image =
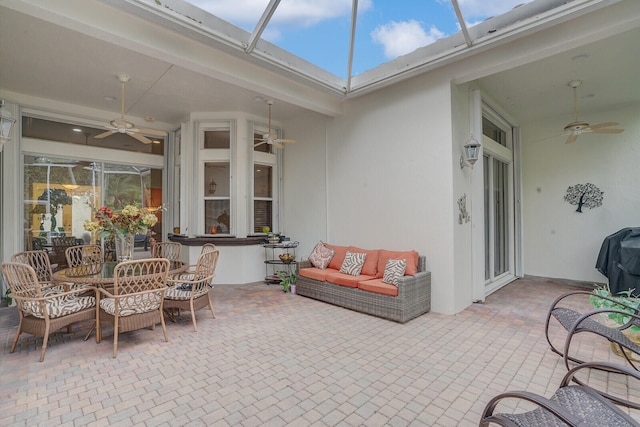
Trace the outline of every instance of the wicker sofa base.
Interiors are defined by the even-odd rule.
[[[296,293],[300,295],[364,313],[394,321],[404,323],[429,311],[431,299],[431,273],[424,270],[425,258],[420,256],[419,271],[415,276],[406,276],[401,279],[398,288],[398,296],[395,297],[329,283],[312,279],[298,275]],[[311,265],[301,262],[298,268],[304,268]]]

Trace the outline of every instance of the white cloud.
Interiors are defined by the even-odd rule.
[[[351,15],[352,0],[287,0],[280,3],[272,18],[271,24],[280,26],[284,25],[302,27],[313,25],[324,20]],[[264,0],[187,0],[192,4],[236,25],[247,24],[253,28],[269,3]],[[372,0],[364,0],[359,2],[358,12],[364,11],[372,7]]]
[[[387,58],[391,59],[412,52],[418,48],[433,43],[438,39],[443,37],[444,33],[432,26],[427,33],[420,23],[414,20],[399,22],[392,21],[386,24],[379,26],[371,32],[371,37],[374,43],[381,44],[384,48],[384,53]]]

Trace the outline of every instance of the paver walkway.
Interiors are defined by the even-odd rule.
[[[549,396],[556,388],[565,371],[561,358],[549,351],[543,333],[545,313],[555,297],[571,289],[541,278],[520,279],[490,296],[485,303],[474,305],[454,316],[429,313],[403,325],[282,292],[281,288],[260,283],[241,285],[217,285],[212,293],[217,319],[212,319],[206,310],[198,311],[198,333],[193,332],[188,312],[183,314],[176,323],[167,323],[170,342],[164,343],[160,328],[121,334],[117,359],[112,358],[112,330],[106,325],[102,344],[81,340],[91,323],[78,324],[73,334],[54,333],[43,363],[38,363],[41,339],[22,335],[15,353],[8,353],[18,321],[16,309],[0,308],[0,425],[33,426],[83,425],[210,426],[459,426],[475,426],[488,399],[505,390],[522,389]],[[605,343],[579,342],[580,350],[602,360],[618,360]]]

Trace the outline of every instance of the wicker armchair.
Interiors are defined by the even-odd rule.
[[[201,254],[217,250],[215,244],[209,243],[202,245]]]
[[[570,355],[571,342],[576,334],[584,332],[592,333],[603,337],[619,348],[620,352],[633,368],[638,369],[629,356],[628,351],[640,355],[640,347],[626,336],[623,332],[633,326],[640,326],[640,312],[637,308],[629,306],[613,299],[586,291],[573,291],[561,295],[553,302],[547,315],[545,327],[545,335],[552,351],[564,358],[565,364],[569,370],[569,361],[577,363],[586,362],[575,356]],[[578,296],[603,299],[614,302],[621,308],[625,306],[632,313],[606,308],[588,311],[582,313],[573,308],[570,303],[572,297],[580,297]],[[563,349],[560,350],[554,346],[549,336],[549,331],[552,317],[567,331]],[[610,314],[622,314],[630,318],[624,325],[607,325],[601,320]]]
[[[205,252],[200,255],[196,265],[195,270],[176,275],[169,279],[169,287],[165,294],[164,309],[183,309],[191,312],[194,331],[197,331],[195,312],[203,308],[208,307],[215,319],[215,313],[210,298],[210,291],[213,286],[212,282],[215,276],[215,272],[219,256],[219,251],[214,248],[214,250]]]
[[[68,247],[65,252],[66,262],[69,267],[76,267],[84,265],[103,264],[103,255],[101,245],[80,245],[76,246]]]
[[[635,382],[635,389],[640,385],[640,373],[626,367],[604,362],[602,363],[587,363],[574,367],[564,377],[558,389],[550,399],[526,391],[516,391],[503,393],[491,399],[485,408],[479,426],[484,427],[494,424],[510,427],[567,426],[585,427],[620,426],[640,426],[640,424],[612,402],[629,408],[640,409],[640,404],[621,397],[614,397],[579,382],[580,385],[570,385],[571,381],[576,382],[575,374],[584,369],[596,369],[625,374],[627,383]],[[527,401],[533,404],[536,408],[528,412],[515,414],[507,413],[493,414],[496,408],[504,399],[517,399]],[[607,381],[600,381],[596,379],[591,382],[607,388]]]
[[[99,287],[97,294],[97,300],[98,308],[96,318],[97,328],[96,341],[100,342],[102,338],[101,321],[106,320],[114,326],[113,358],[117,357],[118,341],[119,333],[150,327],[154,330],[156,323],[161,323],[165,341],[168,341],[164,319],[162,315],[163,300],[166,289],[170,262],[163,258],[151,258],[140,260],[128,261],[117,264],[114,271],[114,284],[113,293]]]
[[[35,271],[40,285],[48,284],[52,284],[52,274],[53,274],[49,256],[47,252],[43,250],[35,250],[33,251],[26,251],[17,253],[12,256],[11,261],[30,265]]]
[[[19,325],[10,352],[14,353],[20,334],[24,333],[43,337],[40,363],[44,360],[46,350],[50,333],[67,326],[67,332],[71,332],[71,324],[81,321],[94,319],[96,315],[96,298],[92,296],[79,296],[87,290],[64,291],[60,289],[43,287],[39,281],[35,270],[29,264],[14,262],[2,263],[2,271],[16,302],[20,317]]]
[[[182,246],[180,243],[172,242],[162,242],[156,244],[152,246],[151,253],[152,258],[165,258],[171,261],[181,261],[181,256]]]

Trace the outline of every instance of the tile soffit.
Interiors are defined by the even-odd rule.
[[[506,13],[467,28],[468,39],[463,30],[424,47],[345,80],[262,39],[255,39],[265,23],[260,21],[252,34],[182,0],[166,0],[159,2],[152,0],[103,0],[103,1],[190,38],[276,72],[285,73],[296,80],[335,94],[354,97],[471,56],[486,49],[534,33],[621,0],[536,0],[513,9]]]

